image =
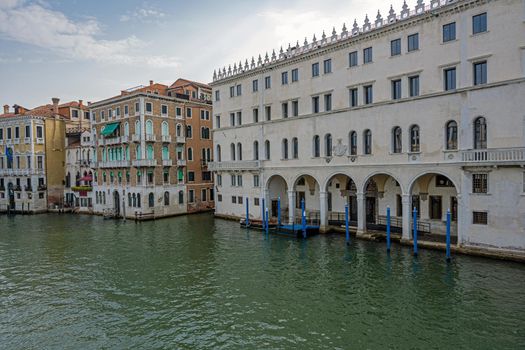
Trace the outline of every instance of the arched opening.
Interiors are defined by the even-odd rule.
[[[487,130],[486,119],[483,117],[479,117],[475,119],[474,124],[474,149],[486,149],[487,147]]]
[[[148,204],[149,208],[153,208],[155,205],[154,197],[154,193],[149,193],[148,198]]]
[[[413,227],[413,211],[415,207],[417,211],[417,225],[418,235],[421,239],[444,242],[446,233],[446,221],[447,210],[450,210],[451,216],[451,242],[456,245],[457,241],[458,195],[457,189],[453,181],[445,175],[436,173],[426,173],[417,177],[410,186],[411,232]]]
[[[349,220],[351,226],[357,226],[357,196],[356,198],[357,189],[355,183],[352,178],[344,174],[335,174],[326,182],[327,203],[328,225],[338,226],[339,227],[345,224],[345,206],[349,205]]]
[[[114,207],[114,214],[116,217],[120,216],[120,197],[118,191],[115,190],[113,193]]]
[[[278,202],[280,198],[281,219],[283,223],[286,221],[289,215],[289,211],[290,207],[287,192],[288,194],[288,187],[286,181],[282,176],[278,175],[274,175],[269,178],[267,183],[268,199],[267,207],[268,207],[270,216],[273,218],[278,218]]]
[[[310,225],[320,225],[320,186],[318,181],[311,175],[301,175],[295,180],[293,189],[294,191],[294,199],[295,203],[290,203],[294,206],[293,218],[296,224],[301,224],[301,203],[304,199],[307,224]]]
[[[253,146],[253,159],[255,160],[259,160],[259,145],[258,141],[254,141]]]
[[[222,146],[218,145],[216,147],[216,160],[219,162],[223,161],[222,160],[221,147]]]
[[[367,179],[363,188],[364,198],[364,218],[365,228],[371,230],[378,230],[385,231],[387,222],[386,218],[387,214],[387,208],[390,207],[391,221],[391,232],[402,233],[402,222],[403,214],[402,197],[403,191],[399,183],[395,178],[388,174],[381,173],[372,175]]]

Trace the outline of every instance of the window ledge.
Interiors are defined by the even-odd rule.
[[[473,34],[470,35],[471,38],[474,37],[480,36],[484,34],[490,33],[490,31],[488,30],[485,31]]]
[[[444,45],[450,44],[456,42],[457,42],[460,40],[456,38],[456,39],[451,40],[447,41],[441,41],[441,43],[439,44]]]
[[[488,192],[489,193],[477,193],[471,192],[468,194],[476,196],[491,196],[492,194]]]

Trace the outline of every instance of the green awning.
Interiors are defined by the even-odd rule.
[[[101,133],[103,136],[107,136],[113,133],[119,127],[120,123],[121,122],[117,122],[113,123],[110,123],[105,125],[103,129],[102,128]]]

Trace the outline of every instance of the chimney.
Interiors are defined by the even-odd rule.
[[[53,110],[54,114],[58,114],[58,105],[60,100],[59,99],[59,98],[54,97],[56,98],[52,98],[53,106]]]
[[[154,82],[155,81],[151,80],[149,82],[151,87],[154,83]]]
[[[9,112],[9,104],[8,106],[7,104],[3,106],[4,110],[4,114],[8,114]]]
[[[81,100],[78,100],[79,106],[79,108],[82,108],[83,104],[83,100],[79,99]]]

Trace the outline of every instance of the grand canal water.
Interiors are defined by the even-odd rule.
[[[116,348],[247,349],[277,348],[282,349],[378,349],[382,348],[403,349],[525,349],[525,265],[461,256],[455,257],[450,265],[446,264],[442,253],[422,250],[418,259],[412,257],[410,249],[394,245],[389,257],[383,244],[355,241],[347,249],[342,236],[321,236],[303,241],[274,236],[266,237],[259,232],[242,230],[236,223],[213,219],[212,215],[197,215],[142,223],[105,221],[98,217],[82,216],[39,215],[10,218],[0,216],[0,349],[55,348],[82,349]]]

